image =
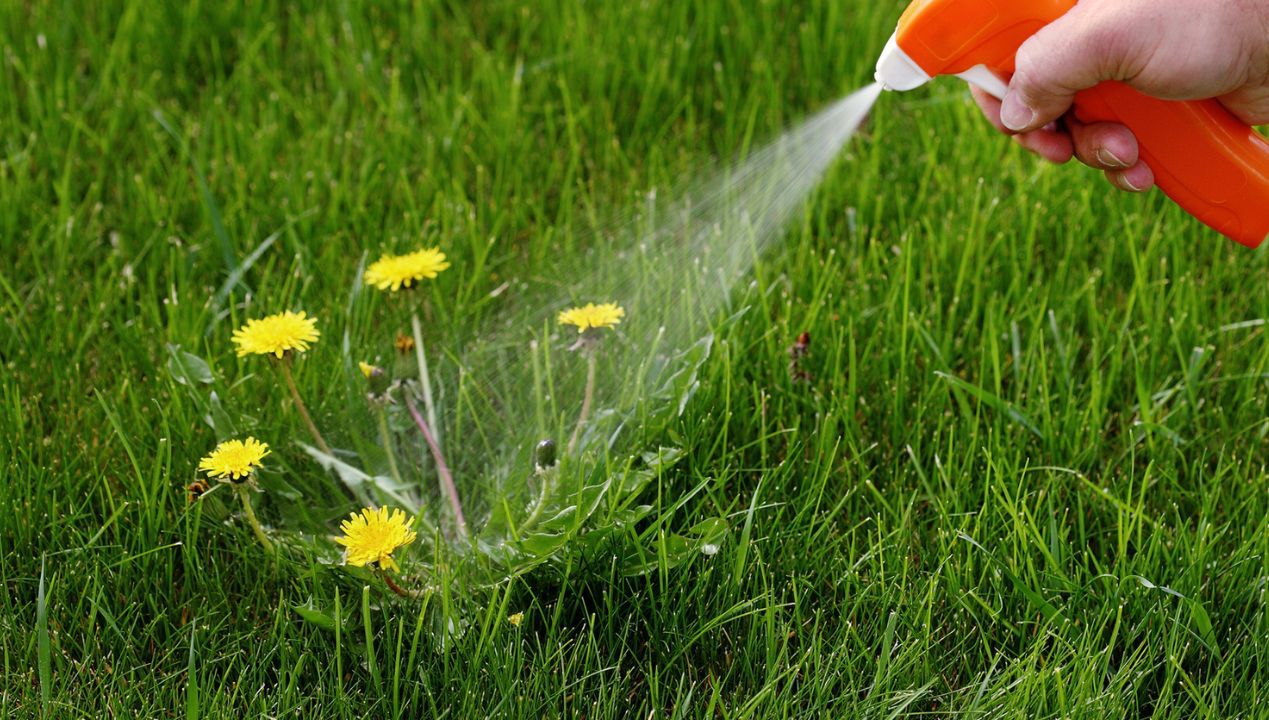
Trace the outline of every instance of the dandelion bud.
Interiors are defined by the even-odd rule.
[[[381,396],[388,390],[391,381],[387,373],[383,368],[363,362],[359,362],[359,368],[368,382],[370,395],[378,397]]]
[[[547,469],[555,466],[557,459],[557,449],[555,441],[551,439],[546,439],[537,444],[534,453],[536,469]]]

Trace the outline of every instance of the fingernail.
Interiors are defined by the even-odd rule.
[[[1101,148],[1096,151],[1096,156],[1098,160],[1104,167],[1113,168],[1125,168],[1129,167],[1127,163],[1122,160],[1106,148]]]
[[[1017,93],[1011,92],[1004,99],[1001,110],[1001,122],[1007,128],[1016,132],[1024,130],[1034,122],[1036,116],[1036,112],[1024,104]]]
[[[1124,190],[1131,192],[1139,193],[1143,191],[1143,188],[1139,187],[1125,174],[1116,175],[1116,183]]]

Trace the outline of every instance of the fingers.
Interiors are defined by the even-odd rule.
[[[1068,116],[1067,125],[1073,140],[1075,155],[1085,164],[1098,169],[1107,170],[1124,170],[1135,166],[1139,159],[1139,149],[1137,140],[1131,131],[1125,126],[1115,123],[1098,123],[1084,124],[1073,118]]]
[[[1119,189],[1130,192],[1143,192],[1152,188],[1155,182],[1153,173],[1147,165],[1141,162],[1138,141],[1129,129],[1116,123],[1082,123],[1068,114],[1063,121],[1065,131],[1053,125],[1026,133],[1014,135],[1015,140],[1023,147],[1051,162],[1063,164],[1075,156],[1085,164],[1104,171],[1109,182]],[[1012,134],[1000,120],[1001,101],[971,85],[973,98],[986,118],[999,130],[1007,134]]]
[[[1133,167],[1125,170],[1110,170],[1105,173],[1108,181],[1120,190],[1136,193],[1145,192],[1154,186],[1155,178],[1151,169],[1144,163],[1139,163]]]
[[[1071,136],[1055,127],[1051,127],[1015,136],[1015,140],[1023,147],[1045,159],[1056,164],[1067,163],[1075,154]],[[985,116],[998,130],[1007,134],[1014,134],[1002,124],[1000,117],[1001,102],[992,96],[976,87],[971,86],[971,91],[975,101]]]
[[[1071,136],[1067,132],[1057,129],[1054,125],[1048,127],[1015,136],[1015,140],[1023,147],[1050,162],[1057,164],[1063,164],[1070,161],[1074,155],[1074,148]]]
[[[1145,192],[1154,186],[1155,180],[1153,172],[1145,163],[1140,161],[1140,153],[1137,139],[1127,127],[1116,123],[1098,123],[1084,124],[1075,119],[1072,114],[1067,116],[1066,123],[1071,134],[1076,156],[1081,162],[1094,168],[1103,170],[1109,182],[1119,189],[1133,193]]]
[[[1029,132],[1039,129],[1063,116],[1070,108],[1076,93],[1095,86],[1103,80],[1112,79],[1128,62],[1128,55],[1136,52],[1122,39],[1124,35],[1106,10],[1107,3],[1079,3],[1065,15],[1036,33],[1021,46],[1016,57],[1017,67],[1001,109],[1001,119],[1004,126],[1016,132]]]
[[[1003,124],[1000,119],[1001,101],[971,83],[970,88],[972,97],[988,121],[998,130],[1003,133],[1012,134]]]

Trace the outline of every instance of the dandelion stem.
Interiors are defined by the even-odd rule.
[[[431,387],[430,374],[423,343],[421,325],[417,312],[412,314],[412,329],[415,342],[415,347],[423,394],[423,399],[429,425],[434,430],[436,443],[439,447],[441,440],[440,429],[437,422]]]
[[[386,585],[395,593],[400,596],[411,599],[417,598],[417,594],[406,590],[400,586],[395,582],[387,571],[381,571],[381,575],[384,580]]]
[[[520,524],[519,531],[523,532],[534,525],[545,506],[548,493],[558,473],[558,468],[553,467],[543,471],[538,475],[541,485],[533,506],[527,516]]]
[[[466,523],[462,507],[452,475],[443,455],[427,422],[420,413],[410,393],[407,391],[403,393],[407,407],[415,423],[423,434],[435,461],[442,491],[448,499],[455,518],[455,523],[460,537],[466,539],[468,535]]]
[[[300,395],[291,371],[289,358],[284,358],[279,364],[285,382],[292,396],[293,401],[303,421],[319,448],[326,454],[333,457],[334,453],[321,435]]]
[[[390,471],[394,480],[399,486],[404,484],[400,472],[395,456],[392,439],[388,423],[386,405],[381,405],[378,409],[378,423],[381,443],[386,454]]]
[[[568,451],[571,455],[575,450],[591,409],[596,379],[597,354],[593,348],[588,353],[587,377],[582,406],[576,426],[568,446]]]
[[[266,535],[253,509],[249,495],[249,491],[246,482],[232,484],[240,500],[247,520],[253,531],[256,537],[269,554],[274,552],[274,547],[272,543]]]

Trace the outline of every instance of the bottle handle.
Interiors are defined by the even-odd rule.
[[[1269,141],[1253,128],[1241,122],[1216,100],[1179,102],[1161,100],[1144,95],[1122,83],[1106,82],[1076,95],[1075,116],[1082,122],[1118,122],[1128,127],[1138,139],[1141,159],[1153,170],[1159,188],[1187,212],[1215,230],[1245,246],[1256,248],[1269,237]]]

